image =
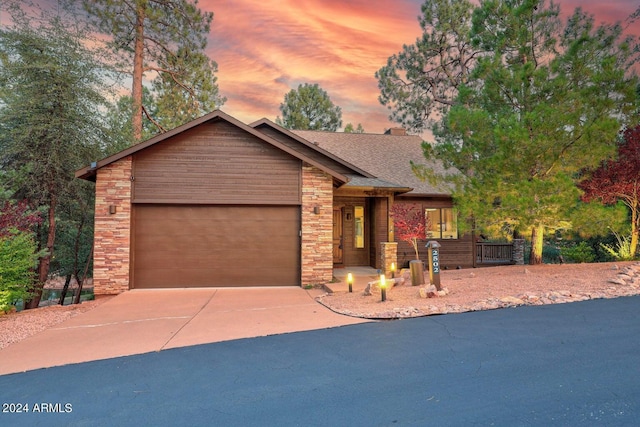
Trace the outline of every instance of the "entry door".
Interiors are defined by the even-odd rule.
[[[334,208],[333,213],[333,264],[343,264],[343,226],[342,217],[343,217],[341,208]]]

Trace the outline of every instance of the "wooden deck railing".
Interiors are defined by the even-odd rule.
[[[478,242],[476,245],[476,262],[479,264],[511,264],[514,262],[513,249],[513,244],[509,243],[496,243]]]

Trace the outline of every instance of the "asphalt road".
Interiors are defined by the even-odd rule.
[[[464,426],[637,425],[640,417],[640,296],[550,306],[528,307],[365,324],[180,348],[147,354],[0,376],[0,426],[163,426],[167,425],[204,426]],[[26,404],[30,412],[15,413]]]

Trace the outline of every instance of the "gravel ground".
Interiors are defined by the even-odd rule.
[[[610,298],[640,294],[640,264],[636,262],[620,262],[614,263],[519,265],[457,270],[446,270],[441,273],[441,285],[448,290],[448,295],[423,299],[420,294],[420,286],[411,286],[409,276],[405,274],[405,283],[388,290],[386,302],[382,302],[380,292],[368,296],[360,292],[340,292],[328,293],[318,298],[319,302],[336,312],[356,317],[384,319],[391,318],[416,317],[428,315],[485,310],[523,305],[536,305],[573,302],[601,298]],[[426,274],[426,284],[430,280]]]
[[[85,312],[91,310],[112,297],[100,297],[91,301],[86,301],[77,305],[69,305],[65,306],[55,305],[1,315],[0,316],[0,349],[27,338],[77,315]]]

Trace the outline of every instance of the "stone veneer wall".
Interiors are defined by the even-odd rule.
[[[98,170],[96,184],[93,281],[95,294],[116,294],[129,290],[130,277],[131,219],[132,157],[129,156]],[[115,206],[115,213],[109,213],[110,206]]]
[[[323,284],[330,282],[333,276],[333,181],[330,175],[312,166],[304,164],[302,171],[302,201],[301,226],[302,230],[301,247],[301,281],[303,286]],[[314,213],[315,207],[319,207],[319,214]]]
[[[381,263],[383,267],[383,271],[388,278],[390,278],[392,271],[391,266],[393,262],[395,269],[395,273],[398,273],[399,269],[398,268],[397,254],[398,242],[381,242]]]
[[[524,265],[525,249],[525,239],[513,239],[513,263],[517,265]]]

